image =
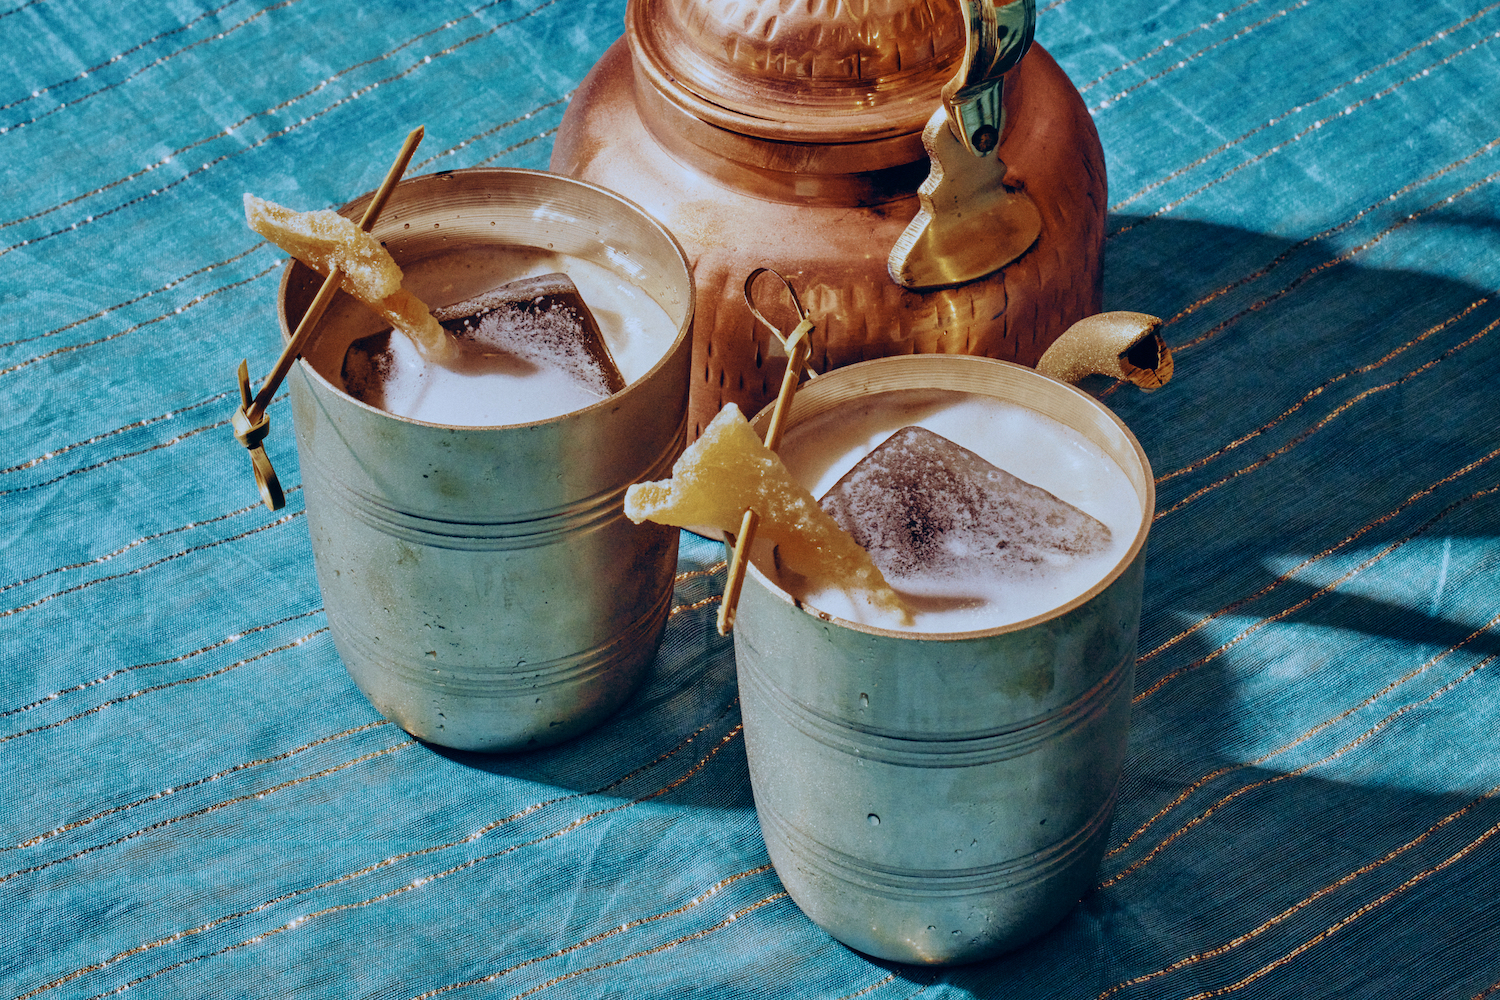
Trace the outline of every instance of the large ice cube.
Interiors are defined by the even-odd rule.
[[[612,358],[595,319],[572,280],[566,274],[554,273],[513,281],[465,301],[433,310],[433,314],[460,344],[462,358],[454,367],[477,371],[517,365],[544,367],[565,372],[602,398],[625,387],[625,381]]]
[[[876,564],[892,582],[963,582],[966,577],[1027,574],[1106,549],[1111,539],[1106,525],[1046,491],[1000,469],[978,455],[927,429],[910,425],[899,430],[859,462],[826,493],[819,504],[870,553]]]

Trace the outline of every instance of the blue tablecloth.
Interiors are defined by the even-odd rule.
[[[1110,847],[1093,892],[1035,945],[985,964],[941,970],[870,960],[839,945],[800,914],[767,861],[747,780],[731,645],[713,632],[722,549],[685,535],[675,612],[649,682],[616,718],[576,742],[532,755],[490,756],[429,748],[381,718],[352,685],[331,644],[312,567],[287,403],[273,404],[269,450],[291,493],[284,512],[262,509],[229,422],[238,360],[263,375],[279,346],[272,308],[284,256],[246,230],[239,201],[246,190],[301,208],[333,206],[377,185],[406,130],[428,127],[413,173],[486,164],[543,168],[569,93],[622,28],[621,0],[434,0],[426,3],[236,0],[129,5],[69,0],[12,0],[0,13],[0,428],[0,902],[12,928],[0,950],[0,997],[134,996],[963,998],[968,997],[1486,997],[1500,995],[1500,634],[1500,415],[1500,3],[1371,4],[1337,0],[1057,0],[1041,7],[1038,37],[1074,79],[1095,117],[1110,167],[1106,305],[1161,314],[1179,369],[1167,390],[1107,396],[1144,445],[1158,477],[1130,748]]]

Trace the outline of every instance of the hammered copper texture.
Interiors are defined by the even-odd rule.
[[[742,299],[742,281],[755,266],[774,266],[794,283],[818,325],[811,363],[817,371],[879,356],[919,353],[970,353],[1032,365],[1070,323],[1100,310],[1102,302],[1102,248],[1106,185],[1103,155],[1092,120],[1071,81],[1038,44],[1007,80],[1008,127],[998,152],[1010,168],[1005,181],[1029,193],[1041,211],[1041,234],[1032,249],[999,273],[956,288],[917,292],[895,285],[886,272],[886,255],[918,208],[916,194],[866,208],[773,201],[710,179],[701,170],[672,158],[647,130],[636,107],[630,54],[623,40],[612,46],[581,85],[558,132],[550,168],[619,191],[664,222],[683,245],[693,263],[697,292],[689,430],[691,437],[728,401],[753,414],[774,395],[782,367],[766,360],[768,334],[757,330]]]
[[[689,67],[688,50],[700,57],[703,66],[746,79],[794,81],[798,84],[862,86],[876,97],[891,92],[895,79],[946,71],[964,49],[965,22],[958,4],[881,0],[814,0],[794,6],[779,0],[740,0],[711,4],[696,0],[657,0],[649,20],[677,68]],[[701,92],[715,81],[688,77],[683,82]]]

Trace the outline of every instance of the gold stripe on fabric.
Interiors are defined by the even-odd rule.
[[[1282,288],[1209,328],[1204,332],[1174,348],[1175,352],[1193,348],[1212,338],[1247,315],[1263,309],[1328,269],[1344,263],[1383,240],[1392,233],[1431,212],[1447,206],[1500,177],[1499,170],[1444,198],[1408,215],[1363,243],[1309,269]]]
[[[1500,792],[1500,786],[1496,786],[1435,823],[1422,833],[1379,858],[1349,872],[1333,882],[1322,887],[1253,928],[1215,947],[1186,957],[1157,970],[1125,980],[1101,992],[1095,1000],[1104,1000],[1123,989],[1156,979],[1200,962],[1218,957],[1259,936],[1319,900],[1346,886],[1417,846],[1442,829],[1469,813],[1477,806]]]
[[[297,647],[328,631],[326,626],[287,643],[262,652],[217,669],[195,676],[150,686],[104,702],[60,720],[36,726],[0,737],[1,743],[51,730],[87,717],[109,708],[149,694],[217,677],[243,666],[280,652]]]
[[[1193,492],[1169,507],[1157,510],[1153,516],[1153,523],[1170,514],[1174,513],[1240,476],[1256,470],[1294,449],[1360,402],[1380,392],[1399,386],[1436,366],[1486,336],[1500,325],[1500,320],[1495,320],[1467,339],[1449,348],[1436,357],[1392,381],[1366,389],[1336,407],[1323,417],[1297,434],[1285,444],[1246,466]]]
[[[1377,734],[1401,716],[1438,698],[1492,663],[1500,654],[1492,654],[1440,687],[1424,698],[1404,705],[1392,712],[1354,739],[1321,758],[1290,771],[1244,785],[1220,799],[1164,839],[1149,852],[1095,887],[1100,890],[1109,888],[1148,864],[1159,854],[1183,835],[1206,820],[1226,805],[1253,790],[1269,786],[1284,780],[1304,774],[1316,767],[1343,756]],[[1465,643],[1487,629],[1481,629],[1463,641]]]
[[[1401,884],[1353,911],[1279,958],[1229,985],[1195,994],[1186,1000],[1207,1000],[1239,990],[1297,958],[1365,915],[1433,875],[1443,870],[1472,853],[1500,831],[1500,823],[1496,823],[1463,848],[1437,864],[1414,875]]]
[[[896,980],[896,975],[892,974],[866,988],[837,999],[839,1000],[854,1000]],[[935,969],[927,981],[911,993],[907,994],[903,1000],[910,1000],[924,992],[939,979],[942,974],[942,969]]]
[[[1248,167],[1260,162],[1334,121],[1350,115],[1366,105],[1384,98],[1409,83],[1429,77],[1432,70],[1446,65],[1500,36],[1499,30],[1376,93],[1347,106],[1334,114],[1314,122],[1288,139],[1274,145],[1260,153],[1248,158],[1206,184],[1138,219],[1129,225],[1107,234],[1107,239],[1123,234],[1145,222],[1172,210]]]
[[[1185,466],[1156,478],[1157,485],[1197,470],[1226,453],[1269,431],[1335,384],[1349,377],[1368,373],[1384,365],[1412,347],[1428,339],[1469,316],[1472,312],[1491,301],[1490,296],[1485,296],[1473,302],[1462,310],[1394,348],[1374,362],[1345,371],[1328,379],[1304,395],[1298,402],[1261,426]]]
[[[1125,97],[1138,90],[1184,67],[1221,46],[1237,40],[1250,34],[1257,29],[1308,6],[1312,0],[1300,0],[1259,21],[1254,22],[1183,58],[1167,68],[1140,81],[1088,108],[1091,113],[1112,107]]]
[[[22,493],[51,486],[75,475],[96,470],[115,462],[144,455],[173,445],[190,438],[231,424],[231,420],[226,419],[187,430],[163,442],[131,452],[119,454],[92,464],[72,469],[50,479],[6,490],[0,490],[0,496]]]
[[[112,807],[36,835],[13,845],[0,847],[0,854],[13,850],[32,847],[54,837],[91,824],[97,821],[179,793],[253,768],[283,761],[308,750],[366,731],[391,724],[388,720],[380,719],[319,738],[281,753],[244,762],[201,778],[192,779],[161,790],[149,796],[124,804]]]
[[[720,881],[682,906],[645,917],[631,920],[600,933],[549,953],[531,958],[488,975],[446,985],[420,995],[412,1000],[424,1000],[456,989],[493,982],[504,976],[544,961],[570,954],[641,926],[647,925],[668,917],[679,915],[696,907],[714,896],[724,888],[740,879],[773,870],[770,863],[735,874]]]
[[[1500,992],[1500,981],[1485,989],[1475,996],[1472,1000],[1486,1000]]]
[[[262,507],[262,503],[255,503],[223,514],[138,538],[117,549],[88,560],[56,567],[12,583],[0,586],[0,593],[35,582],[47,576],[107,562],[141,545],[167,536],[247,514]],[[303,489],[300,484],[285,489],[285,495],[290,495]],[[0,718],[8,713],[0,711]]]
[[[1238,137],[1217,147],[1199,158],[1140,189],[1135,193],[1109,207],[1108,212],[1117,212],[1152,191],[1187,173],[1218,155],[1236,146],[1268,128],[1272,127],[1351,86],[1363,81],[1372,75],[1395,65],[1418,51],[1446,38],[1499,7],[1500,3],[1493,3],[1476,13],[1440,31],[1382,63],[1361,72],[1312,99],[1302,102]]]
[[[218,14],[242,0],[229,0],[220,6],[204,12],[177,27],[157,34],[141,42],[119,52],[108,59],[88,67],[71,78],[35,89],[28,95],[5,104],[0,104],[0,111],[7,110],[43,96],[56,88],[80,81],[112,65],[122,59],[156,42],[187,30],[202,21]],[[0,17],[6,16],[22,8],[18,8],[2,13]]]
[[[1132,704],[1137,704],[1180,676],[1201,667],[1263,627],[1273,624],[1302,609],[1336,589],[1345,582],[1424,532],[1434,524],[1462,505],[1500,491],[1500,484],[1478,491],[1450,505],[1411,534],[1390,544],[1370,558],[1295,604],[1246,628],[1228,642],[1196,660],[1164,675],[1133,698]]]
[[[324,612],[320,606],[309,611],[298,613],[271,622],[241,630],[211,644],[174,657],[114,669],[105,674],[50,693],[28,703],[1,711],[0,718],[31,711],[67,695],[104,683],[117,677],[137,670],[183,662],[187,660],[238,641],[249,635],[277,627],[283,624]]]
[[[554,127],[536,134],[526,139],[511,145],[477,162],[473,166],[484,166],[516,150],[540,140],[553,136],[560,128]]]
[[[1500,139],[1494,139],[1468,155],[1417,181],[1412,182],[1363,209],[1343,222],[1328,228],[1288,248],[1265,265],[1213,291],[1185,307],[1162,324],[1166,328],[1233,290],[1268,274],[1290,258],[1296,251],[1349,227],[1369,213],[1442,176],[1499,146]],[[1355,255],[1427,212],[1445,205],[1494,179],[1492,175],[1449,197],[1420,210],[1378,234],[1372,240],[1334,259],[1308,270],[1277,292],[1237,313],[1194,338],[1174,348],[1178,352],[1195,347],[1251,313],[1259,310],[1284,296],[1328,267],[1346,262]],[[1126,383],[1120,380],[1096,394],[1100,400],[1108,399]],[[1106,235],[1110,238],[1135,228],[1133,224]]]
[[[335,905],[303,915],[252,937],[211,952],[187,958],[136,978],[113,989],[89,998],[96,1000],[128,990],[152,978],[194,963],[262,942],[274,936],[304,925],[316,918],[335,913],[367,907],[405,894],[437,880],[524,848],[566,835],[600,817],[613,814],[666,794],[692,778],[707,765],[720,750],[740,734],[742,726],[736,725],[720,742],[683,775],[656,791],[621,804],[586,814],[552,832],[531,840],[511,845],[496,852],[471,859],[439,872],[420,877],[388,891],[362,901]],[[117,960],[122,955],[78,972],[16,998],[25,1000],[45,990]],[[156,943],[162,944],[181,939],[190,931],[177,933]],[[154,945],[132,948],[132,954]],[[471,836],[460,843],[475,839]]]
[[[189,555],[243,539],[261,532],[279,527],[305,515],[305,509],[292,512],[267,523],[240,533],[187,548],[156,559],[133,569],[92,579],[38,598],[26,604],[0,612],[0,619],[31,610],[52,600],[81,591],[97,584],[113,581],[143,573],[164,564]]]
[[[354,90],[348,95],[284,127],[188,170],[180,177],[109,209],[91,214],[69,226],[1,248],[0,256],[20,248],[67,233],[111,215],[125,208],[161,194],[211,168],[252,151],[272,140],[286,135],[353,101],[378,88],[401,80],[436,60],[534,15],[559,1],[546,0],[542,4],[518,16],[421,58],[402,71]],[[339,77],[364,66],[381,61],[426,35],[420,35],[388,53],[351,66],[328,78],[303,93],[265,110],[249,116],[219,132],[174,150],[161,159],[138,171],[36,213],[0,224],[0,229],[39,218],[135,179],[170,163],[186,152],[232,133],[253,119],[274,113],[323,89]],[[431,34],[444,29],[438,28],[426,33]]]
[[[227,29],[161,57],[121,79],[71,100],[63,102],[52,109],[25,120],[0,128],[0,134],[18,130],[28,125],[33,124],[69,107],[77,105],[88,99],[121,86],[137,76],[182,54],[209,43],[220,39],[257,20],[269,12],[290,6],[299,0],[280,0]],[[159,38],[177,32],[173,31],[146,41],[121,55],[128,54]],[[87,77],[92,70],[81,72],[71,80],[61,82],[67,83]],[[39,91],[29,97],[5,106],[7,109],[39,95]],[[106,66],[123,56],[117,56],[98,67]],[[232,4],[226,4],[209,14],[215,13]],[[201,17],[183,26],[185,28],[198,21]],[[63,84],[52,84],[57,87]]]
[[[576,88],[568,91],[553,101],[540,105],[521,115],[504,122],[485,131],[472,135],[456,144],[433,155],[408,168],[410,172],[414,173],[444,157],[452,155],[482,139],[489,138],[506,129],[530,119],[542,112],[569,101],[576,92]]]
[[[722,595],[714,594],[689,604],[674,606],[669,612],[669,617],[675,616],[681,612],[688,612],[698,610],[713,605],[717,604],[722,601]]]
[[[309,89],[269,108],[243,117],[214,134],[174,149],[164,157],[135,172],[56,204],[45,210],[0,224],[0,229],[36,219],[138,178],[171,162],[184,153],[218,139],[229,136],[256,119],[280,111],[301,100],[323,90],[351,72],[388,59],[424,38],[453,27],[483,10],[498,5],[506,0],[492,0],[473,12],[417,35],[380,55],[350,65],[323,79]],[[155,63],[137,71],[119,82],[70,102],[74,104],[122,84],[150,69]],[[282,0],[256,13],[254,20],[271,11],[290,6],[299,0]],[[205,39],[166,57],[171,58],[214,39]],[[337,106],[336,104],[298,123],[303,124]],[[66,103],[47,113],[49,115],[71,105]],[[31,122],[24,122],[9,128],[15,130]],[[7,130],[0,127],[0,135]],[[43,115],[30,120],[35,122]]]
[[[98,443],[116,435],[153,425],[160,422],[173,419],[180,415],[220,401],[233,394],[233,390],[228,390],[157,416],[142,418],[110,430],[98,433],[87,439],[56,447],[34,458],[8,468],[0,469],[0,475],[23,471],[79,448]]]
[[[279,261],[247,278],[224,285],[201,294],[170,311],[129,326],[124,329],[93,340],[65,346],[32,357],[0,369],[0,376],[9,375],[45,360],[112,341],[157,323],[180,315],[185,311],[223,293],[251,283],[273,272],[281,269],[283,262]],[[0,249],[0,255],[8,251]]]
[[[864,996],[877,989],[894,981],[896,977],[894,973],[892,973],[870,985],[853,993],[837,998],[837,1000],[855,1000],[859,997]],[[922,989],[926,989],[925,985]]]
[[[571,971],[539,984],[513,996],[509,1000],[520,1000],[559,983],[583,975],[614,967],[635,959],[661,953],[682,944],[699,939],[729,926],[740,919],[768,904],[789,897],[785,890],[772,894],[739,910],[715,924],[648,949],[635,952],[610,961]],[[424,1000],[468,983],[442,987],[417,996],[412,1000]]]
[[[5,349],[25,343],[54,336],[154,296],[170,290],[195,277],[226,266],[245,257],[268,244],[263,240],[241,252],[219,261],[203,266],[169,281],[163,285],[124,301],[107,307],[87,316],[40,334],[0,343],[0,349]]]
[[[7,17],[29,8],[45,1],[43,0],[26,0],[28,1],[6,11],[0,11],[0,19]]]
[[[1500,146],[1500,137],[1486,143],[1468,155],[1446,165],[1433,173],[1404,185],[1388,195],[1368,205],[1344,221],[1329,227],[1293,245],[1272,259],[1269,263],[1189,304],[1163,323],[1164,327],[1173,324],[1235,289],[1263,277],[1281,265],[1297,251],[1349,228],[1367,215],[1398,200],[1402,196],[1441,178]]]
[[[711,576],[724,571],[727,567],[727,560],[721,560],[702,569],[682,572],[677,574],[675,579],[678,584],[694,578]]]
[[[623,776],[591,791],[577,792],[532,804],[503,818],[491,822],[460,839],[396,854],[329,880],[291,891],[246,909],[221,916],[199,925],[172,933],[119,952],[96,963],[81,967],[16,999],[25,1000],[90,973],[101,970],[120,961],[216,928],[233,921],[250,916],[309,893],[346,883],[412,858],[435,853],[476,841],[498,828],[537,812],[550,805],[608,792],[671,758],[731,713],[739,703],[736,697],[714,718],[684,738],[674,747]]]
[[[1500,616],[1492,621],[1463,640],[1386,685],[1356,704],[1337,714],[1328,718],[1281,746],[1257,758],[1222,767],[1203,776],[1191,783],[1175,798],[1148,819],[1122,842],[1107,853],[1105,857],[1112,857],[1127,848],[1156,822],[1183,802],[1201,787],[1218,778],[1238,770],[1256,767],[1306,741],[1321,732],[1374,703],[1392,691],[1428,671],[1448,656],[1499,622]]]
[[[406,741],[369,753],[330,767],[258,790],[223,800],[189,812],[161,820],[106,842],[93,845],[41,863],[0,875],[0,883],[25,875],[41,871],[61,863],[74,860],[190,819],[201,817],[241,803],[262,799],[290,788],[341,772],[352,766],[418,745],[414,739]]]
[[[1208,29],[1226,20],[1229,16],[1261,2],[1261,0],[1247,0],[1236,6],[1220,12],[1213,16],[1212,20],[1201,22],[1195,27],[1165,40],[1143,54],[1124,63],[1077,87],[1080,94],[1084,94],[1115,74],[1136,65],[1164,52],[1172,51],[1177,44],[1197,33]],[[1111,206],[1110,211],[1116,210]]]
[[[1253,593],[1234,601],[1183,630],[1137,658],[1137,667],[1153,659],[1211,622],[1265,596],[1289,581],[1305,568],[1337,552],[1375,528],[1393,519],[1418,501],[1432,494],[1442,487],[1499,456],[1500,447],[1481,458],[1471,462],[1425,488],[1414,493],[1393,509],[1360,527],[1339,542],[1306,559]],[[1446,514],[1446,510],[1401,541],[1409,541],[1425,531],[1427,526]],[[1478,492],[1456,503],[1465,503],[1494,491],[1487,489]]]

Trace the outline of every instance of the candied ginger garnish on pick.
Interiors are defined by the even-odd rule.
[[[866,549],[885,573],[895,580],[960,579],[998,574],[1009,576],[1103,551],[1111,540],[1109,527],[1047,491],[1000,469],[975,453],[925,428],[909,425],[895,432],[856,464],[823,497],[820,505]]]
[[[256,232],[325,277],[336,265],[341,271],[341,287],[413,340],[426,357],[445,357],[451,352],[448,336],[421,301],[401,287],[402,271],[379,241],[350,220],[329,209],[310,212],[298,212],[246,193],[244,199],[247,223]]]
[[[906,625],[912,622],[910,610],[886,581],[868,553],[821,508],[811,494],[792,478],[778,456],[761,442],[735,404],[727,404],[674,464],[672,479],[632,485],[626,492],[625,512],[635,523],[646,520],[679,527],[711,525],[729,531],[738,531],[744,510],[754,508],[760,517],[759,535],[777,545],[781,567],[807,578],[816,588],[831,587],[866,594],[872,605],[899,614]]]

